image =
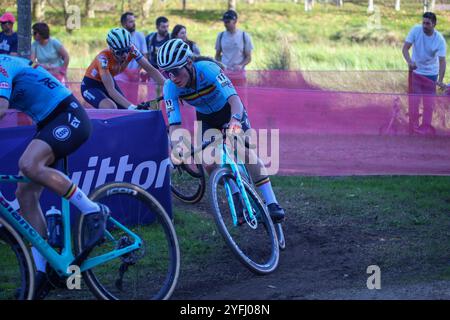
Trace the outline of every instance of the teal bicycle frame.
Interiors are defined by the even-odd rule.
[[[39,251],[58,274],[58,275],[67,277],[73,274],[68,270],[76,258],[73,253],[71,237],[70,216],[70,204],[66,199],[62,198],[62,221],[64,234],[63,241],[63,247],[60,255],[54,248],[52,248],[46,241],[17,211],[13,209],[7,200],[0,194],[0,216],[6,220],[9,224],[35,247]],[[134,243],[126,247],[109,252],[96,257],[90,258],[82,262],[80,266],[80,271],[83,272],[111,260],[137,249],[142,246],[142,241],[140,237],[111,217],[108,220],[134,238]],[[31,181],[27,178],[22,176],[8,175],[0,175],[0,183],[26,183]],[[115,241],[113,236],[106,230],[106,238],[112,241]]]
[[[222,160],[221,167],[229,167],[232,171],[236,179],[237,184],[241,194],[251,222],[252,221],[253,225],[248,224],[255,229],[257,226],[257,220],[254,215],[250,201],[244,186],[242,182],[242,178],[241,171],[245,174],[249,181],[251,179],[244,164],[239,162],[239,160],[237,164],[230,155],[230,152],[225,142],[225,133],[223,137],[222,148]],[[238,224],[237,216],[233,200],[232,195],[230,184],[226,182],[225,184],[226,193],[228,202],[231,209],[233,224],[235,226],[239,225]],[[239,159],[237,156],[237,150],[235,153],[236,158]]]

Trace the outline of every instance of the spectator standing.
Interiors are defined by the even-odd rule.
[[[222,19],[226,30],[218,34],[215,47],[216,51],[215,58],[223,64],[226,68],[225,72],[232,81],[235,86],[239,89],[239,93],[245,106],[248,105],[248,96],[246,86],[246,75],[245,68],[251,61],[251,56],[253,48],[252,40],[249,34],[237,28],[237,24],[238,16],[236,12],[231,9],[224,13]]]
[[[187,43],[189,47],[194,55],[199,56],[200,54],[200,50],[198,46],[195,42],[188,39],[187,34],[187,30],[185,26],[178,24],[173,29],[170,37],[171,39],[175,39],[177,38],[181,39],[186,43]]]
[[[0,54],[4,54],[17,55],[18,45],[18,39],[17,34],[13,30],[13,26],[15,22],[15,18],[12,13],[6,12],[0,18],[2,32],[0,32]]]
[[[156,27],[156,32],[153,32],[146,36],[146,40],[148,55],[148,60],[154,68],[158,69],[157,60],[157,53],[160,47],[166,42],[170,40],[169,27],[169,21],[165,16],[161,16],[156,19],[155,23]],[[148,99],[153,99],[153,98],[161,96],[162,92],[162,86],[155,84],[155,92],[156,96],[151,95],[151,90],[148,91]]]
[[[157,18],[155,23],[157,31],[151,33],[146,37],[146,41],[148,54],[148,59],[151,64],[157,69],[157,53],[159,48],[166,42],[170,39],[169,30],[169,22],[167,18],[163,16]]]
[[[132,60],[124,71],[116,76],[115,78],[118,82],[119,85],[129,100],[135,104],[139,104],[139,88],[140,72],[141,68],[139,64],[134,60]],[[136,19],[134,13],[130,12],[126,12],[122,14],[121,19],[120,19],[122,27],[128,31],[131,36],[131,40],[135,47],[145,56],[147,56],[147,47],[144,34],[142,32],[136,31]]]
[[[427,12],[423,14],[422,25],[416,25],[410,31],[405,41],[402,52],[410,70],[409,97],[409,133],[433,133],[435,129],[431,126],[434,104],[434,96],[436,93],[436,85],[444,89],[447,87],[443,82],[446,69],[446,43],[444,38],[441,33],[435,30],[437,19],[435,14],[431,12]],[[419,126],[419,108],[421,100],[420,94],[423,95],[423,105],[422,124]],[[412,46],[413,50],[412,58],[410,57],[409,50]]]
[[[229,11],[225,12],[222,19],[226,30],[218,34],[215,47],[216,51],[216,59],[224,64],[228,70],[235,71],[241,71],[245,69],[245,66],[251,62],[251,55],[253,48],[252,40],[249,34],[237,28],[237,24],[238,16],[236,12],[230,9]]]
[[[64,83],[66,76],[67,70],[69,63],[69,54],[59,40],[56,39],[50,36],[50,30],[47,24],[42,22],[38,22],[33,25],[32,28],[34,40],[31,47],[31,60],[41,65],[60,81]]]

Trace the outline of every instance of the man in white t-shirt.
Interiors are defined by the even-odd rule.
[[[410,133],[434,133],[434,129],[431,125],[434,105],[434,96],[436,93],[436,85],[444,89],[446,87],[443,81],[446,69],[446,43],[444,37],[435,28],[437,21],[436,15],[431,12],[426,12],[423,16],[422,25],[417,25],[412,28],[405,41],[402,52],[410,71],[409,93],[411,94],[409,100],[409,127]],[[419,108],[421,97],[416,94],[423,94],[423,106],[422,125],[419,125]],[[410,47],[413,47],[413,53],[411,59],[409,52]]]
[[[139,65],[136,61],[132,60],[124,71],[115,77],[115,79],[120,82],[118,83],[128,100],[136,104],[140,103],[138,96],[139,91],[140,69],[141,69]],[[135,30],[136,28],[136,20],[134,14],[131,12],[124,12],[121,17],[121,24],[123,28],[130,32],[131,36],[131,40],[135,47],[146,57],[147,51],[147,47],[144,34]]]
[[[237,28],[237,12],[230,10],[224,14],[222,19],[224,23],[226,30],[218,34],[215,47],[216,51],[216,59],[226,66],[227,70],[237,71],[245,70],[245,66],[251,62],[251,55],[253,48],[252,40],[249,34]]]
[[[241,98],[243,101],[244,105],[247,105],[248,99],[246,87],[246,77],[245,68],[251,61],[253,46],[251,36],[247,33],[237,28],[237,24],[238,16],[236,12],[232,10],[228,10],[222,17],[226,31],[220,32],[217,37],[215,46],[216,52],[215,58],[223,64],[226,68],[225,72],[236,87],[239,88]]]

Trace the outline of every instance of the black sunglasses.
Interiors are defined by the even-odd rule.
[[[12,24],[12,22],[8,21],[4,21],[6,22],[1,22],[2,26],[4,24]]]

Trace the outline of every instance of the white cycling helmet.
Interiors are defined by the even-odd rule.
[[[192,51],[190,50],[189,45],[180,39],[173,39],[168,41],[161,46],[158,51],[157,57],[157,61],[158,67],[162,70],[166,70],[183,67],[188,62],[188,58],[192,56]]]
[[[131,36],[129,32],[123,28],[114,28],[109,31],[106,40],[109,47],[114,50],[121,50],[129,48],[131,45]]]

